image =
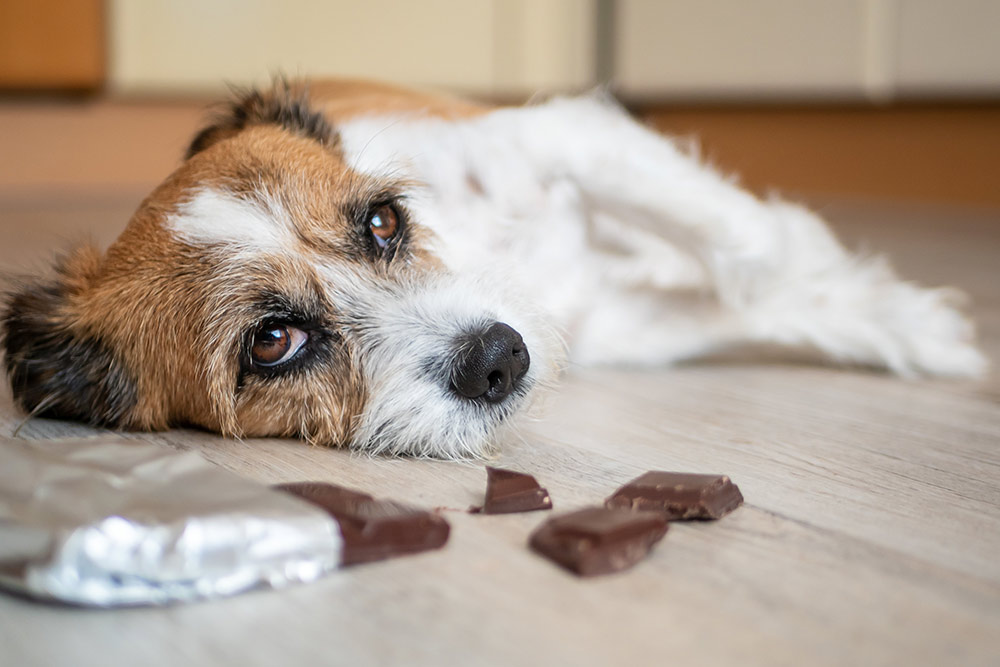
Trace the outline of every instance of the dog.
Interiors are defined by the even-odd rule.
[[[566,364],[662,365],[744,345],[773,345],[812,352],[831,362],[880,367],[903,376],[975,376],[986,368],[952,290],[926,290],[898,280],[884,260],[849,254],[814,213],[778,199],[760,200],[710,168],[678,143],[639,124],[605,94],[556,99],[521,107],[495,107],[358,80],[308,84],[282,82],[236,94],[223,112],[193,138],[183,163],[141,203],[127,227],[105,253],[84,246],[59,261],[52,276],[23,283],[9,294],[1,320],[5,366],[16,402],[25,412],[123,429],[156,430],[187,424],[235,437],[294,436],[314,443],[388,454],[456,458],[481,456],[497,443]]]

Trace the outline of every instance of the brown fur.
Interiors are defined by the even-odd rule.
[[[308,85],[308,90],[314,105],[333,121],[342,121],[360,115],[383,113],[411,113],[453,120],[475,117],[493,110],[490,106],[436,93],[431,93],[378,82],[352,79],[335,79],[313,82]]]

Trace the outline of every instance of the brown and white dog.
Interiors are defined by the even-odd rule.
[[[26,412],[128,429],[162,429],[187,423],[233,436],[298,436],[313,442],[391,453],[452,457],[481,455],[567,359],[575,363],[663,364],[727,347],[759,342],[812,350],[834,361],[881,366],[904,375],[975,375],[985,364],[949,291],[921,289],[897,280],[885,262],[849,255],[814,214],[785,202],[758,200],[599,96],[550,101],[520,108],[495,108],[378,85],[344,80],[306,86],[281,84],[239,95],[218,119],[195,137],[181,166],[142,202],[126,229],[105,254],[83,247],[61,262],[54,277],[23,285],[9,296],[2,320],[5,362],[15,399]]]

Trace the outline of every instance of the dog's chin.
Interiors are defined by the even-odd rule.
[[[382,455],[455,460],[481,459],[494,454],[503,443],[516,436],[519,426],[534,413],[542,383],[535,378],[525,378],[521,385],[501,403],[495,403],[451,397],[431,396],[418,390],[412,392],[405,400],[397,400],[380,409],[369,410],[362,418],[357,427],[352,448],[375,455]]]

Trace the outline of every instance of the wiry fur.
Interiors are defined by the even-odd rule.
[[[310,106],[306,89],[296,89],[284,81],[279,81],[267,93],[253,89],[238,92],[235,97],[217,117],[214,122],[199,132],[191,142],[186,153],[188,159],[219,141],[237,134],[248,126],[257,125],[277,125],[288,131],[314,140],[329,147],[335,147],[339,139],[335,130],[325,117]]]
[[[377,86],[335,83],[312,105],[294,85],[246,93],[193,141],[188,160],[144,202],[123,234],[103,257],[86,251],[64,266],[55,280],[25,287],[9,299],[2,320],[7,369],[16,399],[26,411],[128,428],[154,429],[186,422],[234,436],[296,435],[316,444],[353,446],[371,452],[455,458],[481,455],[512,426],[561,367],[564,349],[575,363],[663,364],[725,348],[761,343],[810,350],[828,360],[883,367],[903,375],[976,375],[986,367],[951,291],[922,289],[898,280],[884,260],[847,253],[815,214],[782,201],[757,199],[602,98],[557,99],[532,107],[493,110]],[[460,342],[498,320],[520,332],[532,359],[526,377],[502,403],[466,399],[452,390]],[[310,336],[300,355],[274,371],[247,362],[254,329],[273,320],[294,323]],[[364,225],[366,212],[389,201],[399,209],[404,231],[381,253]]]
[[[359,300],[363,314],[348,325],[358,342],[368,388],[368,408],[356,420],[355,444],[375,453],[424,454],[457,458],[481,455],[494,443],[497,430],[526,408],[532,394],[555,378],[561,358],[561,344],[555,332],[545,324],[532,305],[510,295],[486,276],[467,275],[458,283],[453,276],[446,275],[436,279],[365,288]],[[503,321],[522,333],[533,360],[527,376],[508,399],[496,405],[473,402],[442,389],[452,385],[451,371],[460,349],[454,343],[466,333],[483,329],[494,321]]]
[[[96,425],[114,425],[122,423],[133,409],[137,400],[135,383],[129,370],[121,364],[97,331],[81,326],[73,311],[74,296],[87,289],[87,282],[96,263],[96,251],[85,247],[60,263],[53,278],[12,295],[2,315],[4,360],[13,393],[22,408],[62,418],[80,420]]]

